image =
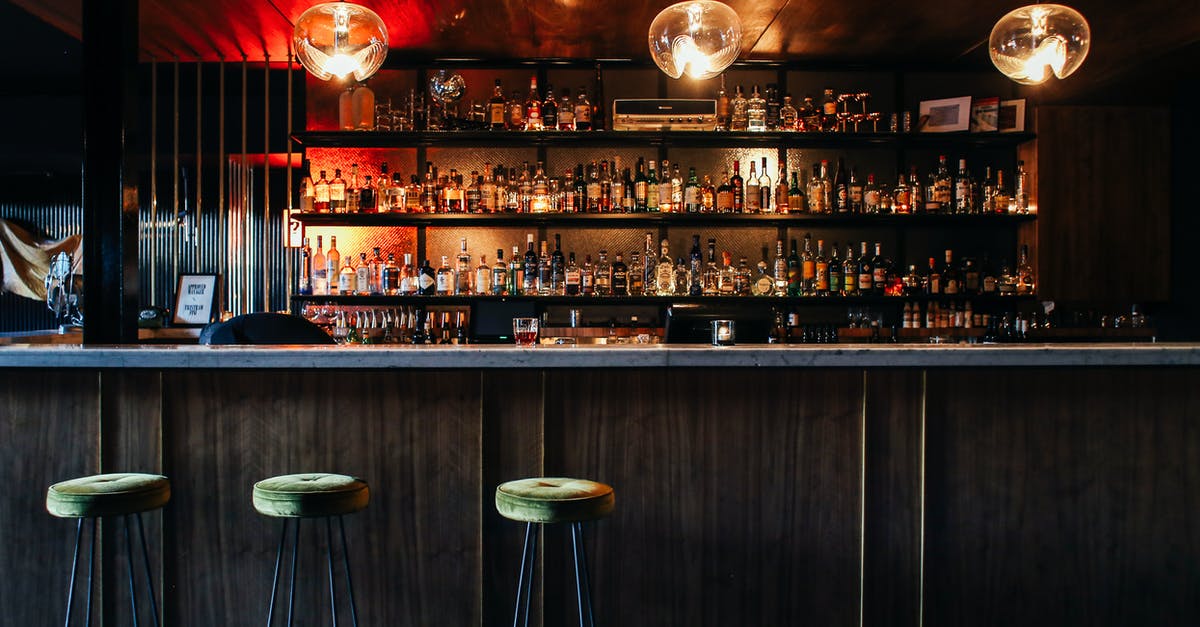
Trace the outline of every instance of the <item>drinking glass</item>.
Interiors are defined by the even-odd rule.
[[[513,318],[513,325],[514,337],[517,346],[536,346],[538,339],[539,319],[530,317],[532,318]]]

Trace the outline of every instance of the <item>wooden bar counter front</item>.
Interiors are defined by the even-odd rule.
[[[353,368],[354,351],[332,349],[326,369],[179,367],[51,367],[54,354],[0,349],[0,474],[7,488],[0,504],[3,624],[44,626],[62,618],[74,528],[43,511],[45,486],[81,474],[132,470],[163,473],[172,480],[173,498],[165,511],[148,516],[152,555],[162,562],[165,624],[178,626],[255,625],[265,622],[277,528],[251,508],[251,484],[272,475],[311,471],[353,474],[371,484],[369,509],[347,520],[361,625],[465,626],[510,624],[520,558],[521,527],[497,515],[492,504],[496,484],[525,476],[582,476],[609,484],[616,489],[616,510],[588,535],[598,623],[627,626],[696,625],[1179,625],[1200,623],[1200,464],[1200,360],[1194,347],[1138,358],[1170,365],[1045,366],[1031,353],[1008,367],[907,366],[903,367],[561,367]],[[569,554],[562,530],[546,532],[531,624],[570,625],[575,609]],[[310,552],[301,552],[300,609],[317,616],[328,605],[323,553],[311,527]],[[128,605],[121,555],[107,555],[99,587],[106,614]],[[158,349],[150,359],[168,360],[170,349]]]

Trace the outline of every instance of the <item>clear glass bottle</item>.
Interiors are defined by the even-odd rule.
[[[746,102],[745,108],[747,121],[746,130],[751,131],[767,131],[766,116],[766,102],[760,94],[758,86],[756,85],[752,87],[751,97]]]
[[[766,245],[761,248],[761,258],[756,267],[756,273],[753,279],[751,287],[751,294],[755,296],[772,296],[775,292],[775,280],[770,269],[768,261],[768,249]],[[786,262],[784,268],[784,279],[786,285]],[[782,241],[779,242],[781,248]]]
[[[366,252],[360,252],[360,258],[359,263],[355,268],[355,278],[354,293],[360,295],[370,295],[372,291],[371,271],[371,267],[368,261]]]
[[[541,110],[542,108],[542,99],[538,93],[536,77],[531,77],[530,82],[530,89],[524,107],[525,113],[523,130],[530,131],[539,131],[544,129]]]
[[[740,84],[736,89],[735,95],[731,102],[730,131],[745,131],[748,127],[748,102],[744,95],[743,88]]]
[[[314,211],[320,213],[326,213],[330,212],[330,195],[329,182],[327,179],[326,171],[321,170],[319,179],[314,185]]]
[[[452,292],[456,295],[469,295],[473,293],[471,282],[473,269],[471,263],[472,258],[467,248],[467,242],[466,238],[460,238],[460,250],[456,258],[455,271],[455,279]]]
[[[722,251],[722,263],[718,275],[717,290],[719,295],[724,296],[731,296],[736,295],[737,291],[736,278],[737,273],[732,261],[732,254],[728,251]]]
[[[797,131],[798,111],[794,105],[792,96],[789,94],[784,97],[784,102],[780,109],[780,122],[779,129],[786,131]]]
[[[669,252],[669,240],[664,238],[660,243],[660,254],[657,259],[657,263],[655,267],[655,277],[654,282],[656,290],[656,294],[660,296],[670,296],[676,294],[676,281],[675,266]]]
[[[328,289],[330,294],[337,294],[339,286],[338,276],[341,266],[340,254],[336,246],[336,236],[330,236],[330,247],[325,253],[325,267],[326,271],[325,275],[328,279]]]
[[[776,253],[772,266],[773,292],[774,296],[787,296],[789,292],[790,273],[793,271],[784,255],[784,240],[777,240]]]
[[[455,286],[455,275],[454,271],[449,264],[449,257],[444,255],[441,258],[441,263],[436,272],[436,295],[442,296],[454,294]]]
[[[346,183],[342,178],[340,169],[335,169],[334,177],[329,183],[329,205],[331,213],[346,213],[347,209],[346,194]]]
[[[700,296],[704,293],[703,270],[703,258],[700,246],[700,235],[693,235],[691,252],[689,253],[688,268],[688,274],[686,284],[688,287],[688,295],[695,296]]]
[[[380,293],[385,295],[410,294],[417,292],[417,286],[396,263],[394,253],[388,253],[386,262],[381,263],[380,272]],[[405,254],[405,266],[411,264],[411,254]]]
[[[475,269],[473,293],[483,295],[488,294],[492,292],[491,285],[492,267],[487,264],[486,259],[486,255],[481,254],[479,264]]]
[[[815,214],[820,214],[827,213],[828,209],[825,204],[825,193],[824,182],[821,177],[821,164],[814,164],[814,172],[808,183],[808,192],[807,197],[809,212]]]
[[[351,264],[351,258],[349,254],[343,259],[343,264],[339,270],[338,275],[338,286],[337,293],[344,295],[349,295],[355,293],[356,281],[356,273],[355,269]]]
[[[720,269],[717,264],[715,248],[716,240],[711,237],[708,241],[708,249],[707,259],[703,273],[702,280],[702,295],[707,296],[714,296],[719,294]]]
[[[661,164],[661,175],[658,186],[658,207],[660,212],[667,213],[676,211],[672,197],[672,189],[670,163],[668,160],[664,159]]]
[[[564,88],[562,94],[557,111],[558,118],[557,121],[559,130],[568,131],[575,130],[575,110],[574,103],[571,97],[569,88]]]
[[[1033,269],[1029,261],[1028,249],[1028,245],[1022,245],[1021,247],[1016,270],[1016,282],[1015,293],[1019,295],[1030,295],[1036,293],[1036,284]]]
[[[315,206],[315,186],[316,184],[311,175],[310,164],[308,160],[304,160],[302,167],[302,174],[298,191],[298,198],[299,200],[298,211],[302,213],[311,213],[316,211]]]
[[[691,278],[690,264],[686,263],[682,257],[677,259],[675,269],[675,295],[683,296],[691,294],[690,278]]]
[[[362,209],[360,200],[362,190],[359,184],[358,167],[357,163],[351,164],[351,175],[345,189],[345,199],[346,213],[360,213]]]

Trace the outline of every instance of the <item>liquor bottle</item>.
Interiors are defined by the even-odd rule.
[[[656,170],[656,161],[650,160],[648,163],[647,188],[646,195],[646,210],[650,212],[659,212],[659,182]]]
[[[462,213],[465,209],[464,199],[465,195],[461,184],[462,180],[455,169],[451,169],[451,173],[447,180],[447,185],[442,192],[442,205],[444,213]]]
[[[442,296],[452,294],[454,290],[455,284],[454,271],[449,265],[448,260],[448,256],[443,255],[441,258],[441,263],[436,272],[436,295]]]
[[[967,169],[965,158],[960,158],[959,162],[957,175],[955,179],[954,194],[954,212],[962,214],[971,213],[973,210],[972,193],[971,195],[972,185],[970,175]]]
[[[751,273],[747,263],[747,258],[743,256],[739,258],[738,264],[734,270],[734,293],[739,296],[748,296],[752,295],[751,280],[752,282]]]
[[[691,213],[697,213],[701,210],[700,201],[700,195],[699,182],[696,176],[695,167],[689,167],[689,175],[683,190],[683,200],[686,212]]]
[[[761,97],[758,86],[754,85],[752,89],[751,96],[746,102],[746,111],[747,123],[746,130],[753,131],[766,131],[766,101]]]
[[[1028,255],[1028,245],[1022,245],[1021,247],[1016,270],[1016,287],[1015,292],[1019,295],[1030,295],[1036,292],[1036,287],[1033,269],[1029,262]]]
[[[392,177],[390,176],[388,166],[386,162],[380,163],[380,173],[376,182],[375,205],[376,211],[380,213],[388,212],[394,210],[390,204],[389,205],[392,193]]]
[[[809,212],[815,214],[821,214],[826,213],[824,184],[820,175],[820,163],[813,165],[813,173],[808,183],[808,190],[807,199]]]
[[[468,251],[466,238],[460,238],[460,251],[457,255],[455,269],[455,281],[453,287],[453,293],[456,295],[469,295],[473,292],[471,282],[472,275],[471,256]]]
[[[1017,275],[1012,272],[1006,260],[1002,260],[1000,275],[998,278],[998,285],[997,290],[999,295],[1004,296],[1011,296],[1016,294],[1017,284]]]
[[[743,87],[739,84],[736,88],[735,95],[731,102],[730,131],[743,131],[747,130],[748,122],[748,102],[744,96]]]
[[[814,286],[813,293],[818,296],[828,296],[830,289],[830,262],[824,255],[824,239],[818,239],[817,249],[817,253],[813,262],[815,271],[814,278]]]
[[[574,118],[575,130],[582,131],[592,130],[592,105],[589,101],[587,95],[586,88],[581,86],[576,100],[574,106]]]
[[[791,241],[791,251],[787,261],[788,275],[787,296],[795,297],[804,295],[803,262],[798,252],[797,242],[794,238]]]
[[[298,211],[302,213],[311,213],[316,211],[315,206],[315,183],[311,175],[311,163],[307,160],[303,160],[301,178],[298,191],[298,196],[299,200]]]
[[[880,199],[880,190],[875,181],[874,173],[870,173],[867,178],[867,184],[863,187],[862,198],[862,212],[868,214],[877,214],[881,212]]]
[[[768,249],[766,245],[761,248],[761,258],[756,267],[757,272],[752,281],[751,288],[751,294],[755,296],[770,296],[774,294],[776,282],[772,274],[769,269],[768,260]],[[786,262],[783,270],[784,282],[786,286]],[[779,242],[781,251],[781,242]]]
[[[702,257],[699,235],[693,235],[691,250],[689,254],[688,269],[688,275],[686,284],[688,287],[688,295],[695,296],[703,296]],[[677,277],[677,289],[679,284]]]
[[[537,88],[537,81],[536,77],[531,77],[530,82],[530,90],[524,105],[525,113],[523,130],[530,131],[539,131],[544,129],[541,111],[542,101]]]
[[[574,103],[571,97],[569,88],[564,88],[557,109],[557,122],[559,130],[568,131],[575,130],[575,120]]]
[[[393,271],[398,271],[398,278],[393,282],[398,284],[398,290],[393,289],[392,294],[400,293],[398,294],[409,296],[419,294],[421,286],[421,267],[417,264],[413,263],[413,255],[410,253],[405,253],[403,266]],[[385,263],[381,273],[385,273],[387,269]],[[394,259],[394,254],[388,256]]]
[[[808,208],[803,186],[800,181],[798,172],[794,171],[791,174],[791,185],[788,191],[788,209],[790,213],[802,213],[807,212]]]
[[[420,213],[422,210],[421,200],[423,188],[418,175],[414,174],[410,178],[410,182],[406,189],[405,198],[405,211],[409,213]]]
[[[798,111],[794,105],[792,96],[788,93],[784,98],[784,102],[780,109],[779,117],[780,115],[779,126],[780,130],[789,131],[797,131]]]
[[[858,293],[862,295],[869,295],[873,293],[874,281],[874,272],[872,260],[868,253],[868,244],[864,240],[861,245],[857,271],[858,285]]]
[[[825,88],[821,108],[820,131],[833,131],[837,129],[838,122],[837,115],[837,108],[838,104],[831,88]]]
[[[672,211],[678,213],[685,211],[684,196],[684,181],[680,173],[679,163],[675,163],[672,168],[671,177],[671,201]]]
[[[858,293],[858,264],[854,258],[853,251],[853,245],[848,243],[846,247],[846,255],[845,259],[842,263],[842,277],[843,281],[841,291],[843,295],[850,296]]]
[[[857,176],[856,168],[851,166],[848,185],[849,190],[850,212],[858,214],[863,213],[865,204],[864,199],[865,188],[862,182]]]
[[[587,182],[585,187],[586,205],[586,211],[590,213],[598,213],[601,209],[601,184],[597,164],[593,161],[587,168],[586,172],[587,178]]]
[[[329,183],[329,205],[331,213],[345,213],[347,209],[346,202],[346,183],[342,178],[340,169],[335,169],[334,177]]]
[[[777,85],[772,83],[767,85],[765,96],[765,118],[766,130],[778,130],[780,126],[781,106]]]
[[[495,79],[493,94],[488,103],[488,117],[489,125],[492,130],[503,130],[506,126],[507,116],[506,103],[500,79]]]
[[[951,175],[947,163],[947,158],[942,154],[939,158],[939,164],[934,176],[933,197],[933,204],[939,212],[949,213],[954,205],[953,202],[953,187]]]
[[[1000,214],[1010,213],[1011,198],[1005,186],[1003,170],[996,170],[996,181],[992,200],[994,212]]]
[[[491,294],[492,290],[491,285],[492,267],[487,264],[485,255],[481,253],[479,265],[475,269],[473,293],[481,295]]]
[[[497,249],[496,260],[492,268],[491,285],[493,295],[506,295],[508,292],[508,269],[503,258],[503,248]]]
[[[360,202],[361,194],[361,189],[359,185],[358,168],[357,162],[351,165],[351,177],[345,188],[345,197],[346,213],[357,213],[361,212],[361,206]]]
[[[897,184],[893,190],[893,202],[892,202],[894,213],[901,215],[905,215],[913,213],[913,200],[904,173],[898,176]]]
[[[837,242],[833,242],[831,249],[831,255],[828,264],[828,283],[829,285],[828,294],[833,295],[840,294],[844,284],[843,268],[841,260],[839,256],[839,247]]]
[[[527,249],[524,255],[523,262],[523,283],[521,293],[525,295],[538,295],[538,255],[534,247],[534,234],[527,234]]]
[[[614,295],[639,295],[634,287],[635,276],[641,272],[637,267],[637,259],[631,258],[631,265],[625,264],[622,253],[617,253],[616,260],[613,265],[613,289]]]
[[[594,72],[594,90],[595,98],[592,104],[592,113],[591,117],[593,130],[604,130],[606,122],[606,113],[604,107],[604,102],[603,79],[600,65],[596,64]]]
[[[850,209],[849,189],[844,166],[844,159],[839,156],[833,183],[833,188],[834,212],[841,214],[849,213]]]
[[[525,126],[525,106],[517,91],[513,90],[509,99],[506,105],[506,122],[508,130],[523,130]]]
[[[556,233],[554,237],[555,244],[553,253],[550,258],[550,263],[551,281],[550,279],[551,293],[554,295],[561,295],[565,294],[566,273],[566,265],[564,255],[561,249],[561,235]]]
[[[418,272],[416,283],[417,293],[424,296],[431,296],[436,294],[436,273],[431,264],[429,259],[424,259],[421,267]],[[389,253],[389,264],[393,256]]]
[[[833,179],[829,169],[829,165],[827,160],[821,160],[819,170],[820,174],[819,178],[822,192],[822,206],[825,213],[833,213],[835,210],[835,200]]]
[[[523,260],[520,254],[518,246],[514,245],[512,248],[512,254],[509,260],[509,266],[507,276],[508,286],[506,291],[510,295],[520,295],[523,293],[524,279],[524,269]]]
[[[775,212],[781,214],[786,214],[790,213],[790,189],[788,183],[785,160],[781,160],[779,166],[779,176],[776,183],[774,199]]]
[[[669,240],[664,238],[660,243],[660,254],[655,265],[655,274],[653,284],[655,288],[655,293],[659,296],[670,296],[675,294],[677,287],[675,283],[676,276],[675,271],[675,266],[669,253]],[[647,286],[651,285],[648,281]]]
[[[1015,181],[1015,188],[1013,196],[1014,211],[1021,213],[1027,213],[1029,209],[1029,202],[1027,182],[1027,174],[1025,170],[1023,161],[1018,161],[1016,170]]]
[[[589,253],[587,254],[583,265],[580,270],[580,294],[584,296],[591,296],[595,294],[595,270]]]
[[[716,190],[710,176],[705,174],[700,190],[700,204],[702,213],[713,213],[715,210],[715,202]]]
[[[320,213],[330,213],[329,182],[326,177],[326,171],[321,170],[319,179],[314,185],[314,211]]]
[[[722,263],[718,273],[717,290],[718,294],[722,296],[731,296],[736,295],[737,291],[736,280],[736,270],[733,265],[732,260],[732,254],[728,251],[722,251]]]
[[[726,87],[726,77],[723,72],[720,77],[720,84],[717,95],[717,103],[716,112],[717,130],[730,130],[731,104]]]
[[[683,258],[679,257],[676,262],[675,271],[675,295],[692,295],[692,287],[690,282],[691,276],[691,263],[685,263]]]
[[[339,286],[338,281],[338,273],[340,269],[340,254],[336,247],[336,236],[330,236],[331,243],[329,249],[325,254],[325,258],[326,276],[328,280],[328,289],[330,294],[337,294]]]
[[[380,281],[380,289],[382,293],[390,295],[400,293],[400,285],[401,275],[399,267],[396,266],[394,253],[389,253],[386,261],[381,268]]]
[[[715,253],[715,239],[711,238],[708,240],[707,261],[703,272],[702,281],[702,295],[707,296],[714,296],[719,294],[719,278],[720,270],[717,264]]]
[[[802,280],[802,293],[797,295],[804,295],[806,296],[815,294],[816,278],[816,258],[812,251],[811,244],[812,239],[810,233],[806,233],[804,239],[804,246],[801,258]],[[793,239],[793,255],[795,249]]]
[[[611,296],[613,293],[613,268],[608,261],[607,250],[601,249],[599,252],[599,259],[595,267],[594,286],[594,291],[597,296]]]
[[[759,205],[761,213],[770,213],[772,210],[772,205],[773,187],[772,182],[768,174],[766,157],[762,157],[762,165],[758,182],[758,186],[760,195],[760,201]]]
[[[623,170],[621,205],[622,209],[625,213],[633,213],[636,209],[635,187],[629,167]]]
[[[538,257],[537,268],[537,294],[541,296],[548,296],[553,294],[551,260],[547,248],[547,242],[542,240],[539,247],[540,253]]]
[[[740,162],[737,160],[733,160],[733,173],[730,179],[730,185],[732,196],[732,204],[733,212],[737,213],[741,213],[745,211],[745,195],[744,180],[741,175],[740,170]]]
[[[546,95],[541,106],[541,111],[542,125],[544,130],[558,130],[558,102],[554,94],[554,89],[552,85],[547,84]]]
[[[611,212],[613,210],[612,199],[612,178],[608,170],[609,166],[607,160],[602,160],[598,172],[599,185],[598,192],[599,211],[603,213]]]
[[[980,274],[978,266],[972,258],[965,258],[962,263],[962,269],[961,273],[962,279],[960,285],[960,293],[974,295],[980,293]]]
[[[545,173],[543,161],[538,161],[535,172],[530,185],[531,193],[529,204],[529,213],[548,213],[551,209],[551,202],[549,184],[549,180]]]
[[[466,212],[474,214],[484,213],[483,209],[481,205],[483,196],[482,191],[484,184],[484,177],[479,175],[473,170],[469,179],[471,183],[465,190],[465,196]]]
[[[813,132],[820,130],[820,109],[815,106],[813,98],[809,95],[805,95],[804,99],[798,108],[797,129],[800,131]]]
[[[720,183],[716,189],[716,202],[715,211],[722,214],[734,212],[733,203],[733,192],[727,169],[722,174],[722,178]]]
[[[304,237],[300,255],[300,264],[297,293],[301,295],[309,295],[313,294],[313,266],[312,251],[310,247],[310,241],[308,237]]]
[[[368,261],[366,252],[360,252],[360,260],[358,265],[355,269],[355,281],[354,292],[359,295],[370,295],[372,291],[372,282],[371,267]]]
[[[784,255],[784,244],[783,240],[777,240],[776,253],[773,264],[773,294],[777,296],[786,296],[789,292],[789,286],[792,280],[793,269],[797,276],[798,281],[799,267],[793,268]]]
[[[581,270],[576,261],[575,252],[569,252],[568,261],[564,274],[564,294],[568,296],[576,296],[580,294],[581,290]]]
[[[960,284],[957,271],[953,263],[952,254],[952,250],[948,249],[945,252],[945,264],[940,268],[941,280],[941,293],[947,295],[958,295]]]
[[[885,295],[889,270],[889,262],[883,257],[881,249],[882,244],[879,242],[875,242],[875,255],[872,261],[872,290],[875,295]]]
[[[642,259],[643,263],[642,270],[642,282],[644,295],[649,296],[657,295],[657,274],[658,256],[655,250],[653,234],[648,231],[645,236]]]
[[[744,211],[747,213],[761,213],[761,197],[759,185],[759,179],[756,173],[756,163],[751,159],[749,171],[745,186]]]
[[[645,174],[645,161],[639,156],[636,166],[637,173],[633,181],[634,185],[634,211],[639,212],[646,212],[648,209],[648,202],[647,198],[648,192],[648,180]]]
[[[659,181],[657,193],[658,193],[658,207],[660,212],[666,213],[673,212],[677,210],[672,200],[672,187],[670,171],[670,162],[665,159],[661,162],[662,170],[662,175]]]
[[[942,294],[943,290],[942,276],[937,267],[935,258],[931,257],[928,260],[928,269],[926,287],[926,292],[931,295],[938,295]]]

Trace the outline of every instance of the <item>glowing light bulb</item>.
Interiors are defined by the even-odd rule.
[[[1062,79],[1070,75],[1082,64],[1090,47],[1090,28],[1083,16],[1070,7],[1054,4],[1040,4],[1019,8],[1003,16],[993,28],[989,41],[989,52],[994,65],[1003,73],[1016,82],[1033,85],[1043,83],[1052,76]]]
[[[323,81],[334,77],[343,78],[352,74],[357,81],[364,80],[376,72],[386,58],[388,38],[386,28],[381,18],[371,10],[356,4],[345,2],[330,2],[313,6],[304,12],[296,22],[293,40],[297,58],[310,73]]]
[[[717,76],[736,60],[741,48],[741,23],[736,13],[728,6],[714,0],[690,0],[669,6],[656,16],[649,29],[649,48],[656,65],[670,77],[679,78],[684,74],[697,79],[705,79]]]

